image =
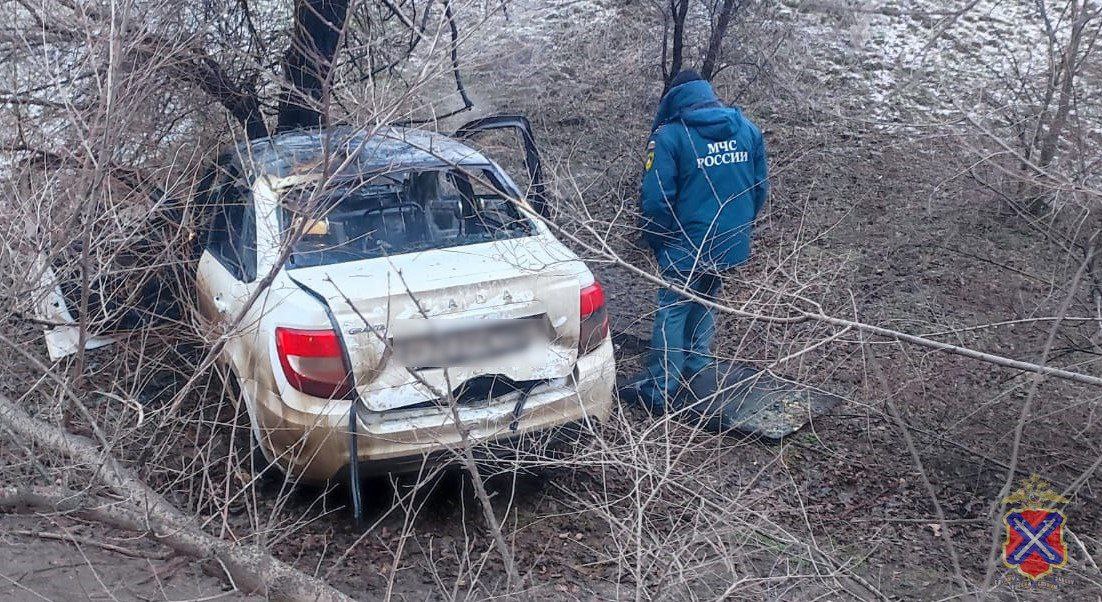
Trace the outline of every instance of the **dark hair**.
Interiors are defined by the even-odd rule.
[[[690,69],[686,69],[679,72],[671,81],[668,88],[673,88],[686,83],[703,79],[697,71]]]

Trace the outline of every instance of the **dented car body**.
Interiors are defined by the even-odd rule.
[[[606,418],[612,404],[615,369],[601,289],[588,268],[539,221],[531,197],[539,181],[538,166],[525,159],[534,185],[522,191],[493,160],[456,139],[415,129],[387,128],[368,133],[340,127],[320,132],[295,132],[237,146],[219,157],[216,168],[204,179],[201,205],[213,213],[210,227],[201,236],[197,280],[200,312],[226,329],[220,360],[236,380],[263,455],[297,479],[318,483],[338,476],[351,462],[369,473],[418,467],[425,458],[469,440],[493,440]]]

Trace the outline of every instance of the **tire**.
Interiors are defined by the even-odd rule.
[[[258,440],[250,418],[249,430],[250,436],[249,472],[260,484],[271,484],[281,482],[285,480],[286,475],[276,462],[268,459]]]
[[[255,481],[262,485],[279,482],[284,479],[284,473],[277,463],[269,459],[265,454],[257,437],[256,429],[239,385],[237,375],[230,369],[229,374],[229,390],[236,400],[236,412],[235,429],[248,429],[248,437],[249,453],[241,456],[240,464]]]

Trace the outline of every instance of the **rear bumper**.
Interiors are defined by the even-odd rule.
[[[607,339],[597,350],[579,359],[572,377],[537,386],[529,395],[515,433],[510,427],[519,393],[501,396],[482,406],[460,406],[459,411],[460,422],[470,441],[487,441],[519,437],[569,424],[604,420],[611,410],[615,377],[612,343]],[[258,392],[254,411],[264,452],[294,477],[306,482],[317,483],[333,478],[349,463],[348,406],[315,413],[291,409],[274,393]],[[463,440],[450,408],[438,407],[373,412],[361,407],[357,412],[357,457],[364,473],[416,471],[427,462],[448,456]]]

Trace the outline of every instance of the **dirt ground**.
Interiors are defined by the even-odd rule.
[[[790,111],[767,93],[748,96],[747,112],[764,128],[772,157],[773,195],[758,226],[753,260],[726,279],[724,301],[770,314],[777,310],[771,290],[798,291],[829,313],[1029,361],[1037,361],[1050,323],[1027,320],[1055,314],[1079,265],[1055,241],[1025,224],[974,179],[961,175],[968,158],[948,130],[886,129],[858,112],[826,115],[804,105]],[[731,437],[699,436],[676,470],[700,470],[716,504],[739,504],[758,521],[777,526],[854,572],[890,599],[943,599],[959,594],[946,544],[953,543],[965,581],[983,582],[992,540],[991,509],[1006,478],[1012,433],[1033,378],[1025,373],[850,332],[775,369],[780,373],[845,397],[846,403],[778,446]],[[228,533],[253,533],[280,557],[362,599],[491,598],[503,588],[505,576],[490,547],[469,482],[453,469],[413,495],[411,479],[376,479],[367,483],[367,526],[355,526],[344,508],[344,491],[298,490],[282,497],[278,483],[229,507],[223,521]],[[598,223],[619,255],[642,266],[650,260],[638,248],[632,204],[656,90],[634,96],[621,85],[634,58],[595,32],[579,33],[568,25],[585,5],[534,19],[518,9],[512,17],[546,33],[512,32],[530,43],[526,53],[505,52],[512,37],[488,40],[469,87],[483,104],[533,115],[561,204],[585,220],[562,217],[563,227],[589,236],[579,222]],[[626,563],[613,512],[594,509],[634,490],[625,474],[583,461],[491,478],[495,507],[504,518],[529,597],[572,600],[634,597],[640,583]],[[42,517],[0,516],[0,599],[110,599],[129,600],[235,599],[214,575],[124,533]],[[1041,381],[1021,451],[1017,480],[1036,472],[1063,490],[1102,453],[1097,390],[1049,379]],[[849,583],[828,592],[822,567],[794,560],[783,542],[758,542],[735,572],[756,577],[732,595],[718,579],[729,575],[699,563],[687,589],[666,589],[658,576],[641,586],[653,599],[875,597]],[[1072,560],[1045,588],[1027,585],[1000,565],[994,575],[1004,598],[1095,600],[1102,592],[1092,559],[1101,557],[1102,509],[1095,480],[1088,480],[1067,508]],[[657,288],[577,244],[608,292],[621,377],[637,370]],[[814,322],[788,327],[724,317],[716,354],[763,367],[837,331]],[[225,457],[233,415],[216,395],[173,444],[173,454],[185,459]],[[1081,351],[1092,327],[1072,324],[1062,328],[1055,350],[1059,363],[1090,371],[1093,358]],[[594,60],[587,70],[565,72],[541,45],[561,44],[564,37]],[[647,517],[654,532],[680,541],[687,524],[676,513],[676,492],[668,492],[670,506]],[[601,433],[608,442],[622,441],[656,421],[631,409]],[[131,555],[24,535],[20,531],[69,533],[134,550]],[[687,544],[650,557],[653,577],[696,550]],[[949,528],[944,531],[923,479],[929,480]],[[208,466],[212,483],[231,478],[223,464]],[[905,444],[904,427],[921,461],[922,473]],[[1087,301],[1077,298],[1071,313],[1089,311]],[[521,83],[509,88],[494,86],[495,77]],[[520,75],[538,67],[542,75],[534,81]],[[148,385],[172,390],[171,378]],[[652,437],[679,437],[675,429]]]
[[[967,578],[981,580],[990,542],[989,510],[1005,477],[1007,442],[1029,380],[1023,375],[955,357],[882,343],[863,354],[854,337],[844,337],[830,349],[779,371],[847,397],[845,404],[777,447],[726,437],[700,443],[700,452],[719,453],[716,477],[739,501],[812,538],[823,549],[857,564],[865,577],[896,599],[930,599],[956,594],[943,542],[951,536]],[[1044,239],[1018,226],[977,191],[953,185],[936,190],[939,154],[872,132],[795,149],[779,136],[769,140],[780,162],[796,152],[805,165],[876,155],[876,178],[832,178],[826,191],[813,171],[794,163],[780,174],[770,209],[759,232],[757,258],[726,287],[730,301],[745,300],[740,282],[761,278],[797,241],[811,248],[803,275],[825,305],[869,322],[916,332],[931,332],[1040,314],[1058,302],[1069,271]],[[236,531],[255,529],[251,515],[269,516],[289,531],[274,546],[278,556],[301,567],[324,566],[329,579],[344,591],[370,598],[426,599],[448,591],[463,597],[492,595],[505,577],[492,559],[473,564],[467,556],[488,546],[469,483],[453,470],[429,491],[396,511],[393,502],[411,485],[379,479],[367,483],[369,531],[352,525],[339,490],[320,501],[309,490],[277,503],[279,487],[262,490],[251,510],[230,517]],[[609,524],[579,501],[578,492],[626,485],[606,482],[594,468],[545,468],[537,475],[493,482],[500,513],[509,516],[519,564],[530,569],[530,594],[561,599],[617,598],[634,591],[615,564]],[[1061,383],[1044,383],[1037,412],[1047,418],[1031,423],[1020,476],[1035,470],[1057,485],[1067,485],[1082,469],[1100,439],[1089,392]],[[723,319],[720,356],[763,365],[819,331],[791,333]],[[616,267],[596,270],[609,292],[614,332],[646,337],[654,291]],[[1016,356],[1015,350],[1037,349],[1045,334],[1040,326],[1026,324],[960,334],[970,346]],[[884,412],[885,395],[899,406],[945,513],[949,534],[943,532],[896,423]],[[1089,483],[1067,510],[1071,531],[1095,535],[1102,526],[1102,506]],[[155,581],[141,581],[159,561],[116,559],[112,567],[100,567],[100,579],[123,579],[141,592],[159,594]],[[187,564],[165,581],[175,587],[218,593],[218,581]],[[1056,593],[1066,600],[1097,590],[1086,575],[1067,570]],[[38,554],[51,550],[64,564],[81,566],[82,558],[64,544],[30,542],[14,537]],[[640,350],[632,337],[620,337],[620,374],[637,369]],[[92,570],[71,567],[69,575],[95,595]],[[820,274],[817,267],[845,258],[840,273]],[[92,561],[111,562],[112,554],[84,548]],[[1000,568],[1008,593],[1022,584]],[[654,419],[629,411],[630,423],[643,426]],[[57,583],[37,593],[65,592]],[[915,173],[934,177],[916,182]]]
[[[260,600],[231,591],[218,577],[207,574],[188,557],[175,557],[139,536],[106,530],[100,525],[79,524],[67,519],[18,515],[2,515],[0,519],[0,599],[16,601],[67,600],[107,600],[128,601],[175,600]]]

